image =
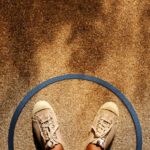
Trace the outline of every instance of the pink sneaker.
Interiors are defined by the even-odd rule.
[[[39,142],[43,149],[45,149],[54,148],[57,144],[61,144],[61,138],[60,134],[59,127],[56,116],[53,109],[52,108],[48,102],[44,101],[40,101],[36,103],[33,109],[32,116],[32,122],[33,130],[38,142]]]
[[[112,141],[115,135],[117,125],[117,121],[119,116],[119,110],[117,106],[114,102],[108,102],[103,105],[102,106],[99,110],[93,122],[93,124],[90,133],[90,139],[89,143],[97,145],[104,149],[104,150],[108,148],[108,147]]]

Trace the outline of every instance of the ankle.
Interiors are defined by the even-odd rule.
[[[87,148],[85,149],[88,150],[103,150],[100,146],[93,144],[88,144]]]
[[[46,150],[63,150],[63,146],[61,144],[57,144],[53,149],[50,148]]]

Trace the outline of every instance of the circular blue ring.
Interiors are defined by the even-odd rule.
[[[109,83],[99,78],[82,74],[65,74],[67,75],[58,76],[47,80],[40,84],[30,91],[27,94],[22,100],[18,106],[17,107],[14,113],[10,123],[8,139],[8,149],[10,150],[14,150],[14,132],[17,121],[20,114],[23,109],[28,101],[29,101],[32,96],[33,96],[42,89],[49,85],[60,81],[72,79],[79,79],[84,80],[91,81],[100,85],[106,88],[115,94],[122,102],[126,107],[130,114],[134,124],[136,133],[136,150],[142,150],[142,129],[137,115],[133,107],[129,101],[119,90]]]

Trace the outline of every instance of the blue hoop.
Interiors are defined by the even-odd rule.
[[[27,93],[27,94],[22,100],[16,109],[11,120],[10,127],[9,126],[8,144],[8,149],[10,150],[14,150],[14,132],[16,124],[17,121],[20,114],[22,110],[25,106],[26,104],[30,99],[33,96],[42,89],[49,85],[60,81],[72,79],[80,79],[84,80],[91,81],[100,85],[106,88],[115,94],[122,102],[125,105],[131,116],[135,127],[136,133],[136,150],[142,150],[142,129],[137,115],[133,107],[129,101],[119,90],[109,83],[101,79],[94,77],[86,75],[80,74],[65,74],[67,75],[58,76],[47,80],[40,84],[36,87]]]

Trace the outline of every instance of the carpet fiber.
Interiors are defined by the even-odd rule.
[[[8,134],[8,130],[11,118],[17,106],[26,93],[34,87],[45,80],[55,76],[71,73],[80,73],[99,77],[111,83],[119,89],[130,99],[132,104],[137,112],[143,129],[143,150],[149,150],[150,134],[150,74],[150,0],[110,0],[92,0],[94,1],[74,0],[69,1],[61,0],[56,1],[54,0],[35,0],[18,0],[14,1],[2,0],[0,11],[0,106],[0,150],[8,150],[7,142]],[[94,116],[101,105],[108,101],[114,101],[119,106],[120,112],[119,124],[115,139],[112,145],[112,150],[135,150],[135,132],[133,123],[126,109],[116,96],[106,89],[88,81],[74,80],[60,82],[47,87],[35,95],[25,107],[18,120],[15,132],[15,150],[35,150],[31,125],[31,115],[34,104],[39,100],[47,100],[52,106],[57,114],[64,143],[65,150],[73,150],[85,149],[88,132]]]

